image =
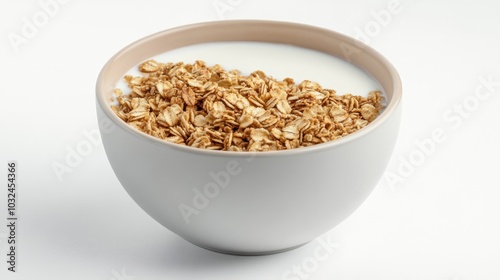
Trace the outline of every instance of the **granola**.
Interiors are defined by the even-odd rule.
[[[173,143],[211,150],[240,151],[262,151],[281,150],[305,147],[338,139],[364,127],[374,120],[380,113],[382,96],[380,91],[372,91],[365,97],[350,94],[337,95],[335,90],[322,88],[318,83],[307,80],[297,84],[290,78],[279,81],[258,70],[246,76],[236,70],[226,71],[220,65],[208,66],[202,61],[197,61],[192,64],[179,63],[161,63],[149,59],[138,66],[144,76],[125,76],[125,80],[132,91],[124,95],[120,89],[115,90],[117,104],[111,106],[116,115],[133,127],[143,132]]]

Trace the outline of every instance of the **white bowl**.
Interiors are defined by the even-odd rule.
[[[97,82],[97,112],[102,139],[109,162],[122,185],[139,206],[162,225],[189,241],[204,248],[225,253],[251,255],[275,253],[291,249],[309,242],[334,227],[354,212],[368,196],[381,178],[392,153],[397,137],[401,114],[401,81],[394,67],[382,56],[370,47],[344,35],[329,30],[300,24],[268,21],[243,20],[239,21],[222,21],[190,25],[167,30],[136,41],[113,56],[102,69]],[[288,44],[320,51],[349,61],[371,74],[382,86],[387,98],[387,107],[379,117],[365,128],[338,140],[305,148],[281,151],[253,153],[245,152],[211,151],[173,144],[138,131],[118,118],[109,106],[114,87],[124,73],[142,61],[166,51],[193,44],[218,41],[255,41]]]

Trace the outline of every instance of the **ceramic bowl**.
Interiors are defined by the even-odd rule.
[[[139,40],[122,49],[107,62],[99,75],[96,87],[97,113],[102,139],[108,159],[117,177],[127,192],[140,207],[163,226],[196,245],[219,252],[246,255],[258,255],[285,251],[305,244],[333,228],[356,210],[369,195],[383,174],[396,142],[401,115],[401,81],[395,68],[381,55],[369,46],[334,31],[295,23],[267,21],[243,20],[239,21],[221,21],[189,25],[160,32]],[[125,72],[146,59],[167,51],[194,44],[220,41],[249,41],[288,44],[323,52],[348,61],[364,70],[380,83],[387,98],[387,106],[381,115],[365,128],[338,140],[305,148],[282,151],[252,153],[246,152],[211,151],[173,144],[138,131],[118,118],[110,108],[114,88]]]

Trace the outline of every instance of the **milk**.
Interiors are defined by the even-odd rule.
[[[272,43],[256,42],[243,42],[215,42],[192,45],[165,52],[150,58],[162,63],[175,62],[193,63],[197,60],[205,60],[207,67],[218,63],[226,70],[238,69],[245,76],[256,70],[261,70],[267,75],[279,80],[289,77],[294,79],[297,84],[304,80],[309,80],[317,82],[324,88],[333,89],[340,95],[349,93],[366,97],[371,90],[382,90],[381,85],[365,71],[354,65],[344,60],[321,52],[289,45]],[[138,71],[138,64],[123,75],[141,76],[145,75]],[[123,80],[118,82],[116,87],[121,89],[126,94],[131,91]]]

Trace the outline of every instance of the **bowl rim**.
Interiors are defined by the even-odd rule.
[[[97,104],[103,111],[107,119],[111,120],[113,124],[118,126],[135,137],[150,141],[154,144],[184,152],[210,156],[239,157],[250,157],[286,156],[317,152],[338,147],[357,140],[374,131],[390,118],[398,109],[402,99],[402,85],[400,77],[394,66],[380,53],[365,43],[343,34],[332,30],[316,26],[300,23],[283,21],[267,20],[225,20],[223,21],[215,21],[203,22],[179,26],[161,31],[152,34],[141,38],[127,45],[113,55],[105,64],[99,73],[96,84],[96,100]],[[343,41],[351,42],[374,58],[386,67],[391,77],[393,87],[392,94],[390,101],[379,116],[368,125],[357,131],[335,140],[306,147],[301,147],[292,149],[271,151],[227,151],[202,149],[169,142],[163,139],[158,138],[138,130],[129,125],[118,117],[114,112],[105,97],[104,78],[105,74],[112,65],[114,61],[128,51],[138,46],[161,37],[191,29],[202,28],[215,28],[228,25],[236,25],[234,24],[257,25],[268,25],[274,27],[288,27],[306,29],[310,31],[318,32],[336,37]],[[371,75],[372,74],[359,65],[352,63]],[[342,60],[347,61],[346,59],[336,55]],[[334,54],[326,53],[329,55],[335,56]],[[297,47],[305,48],[302,45]]]

